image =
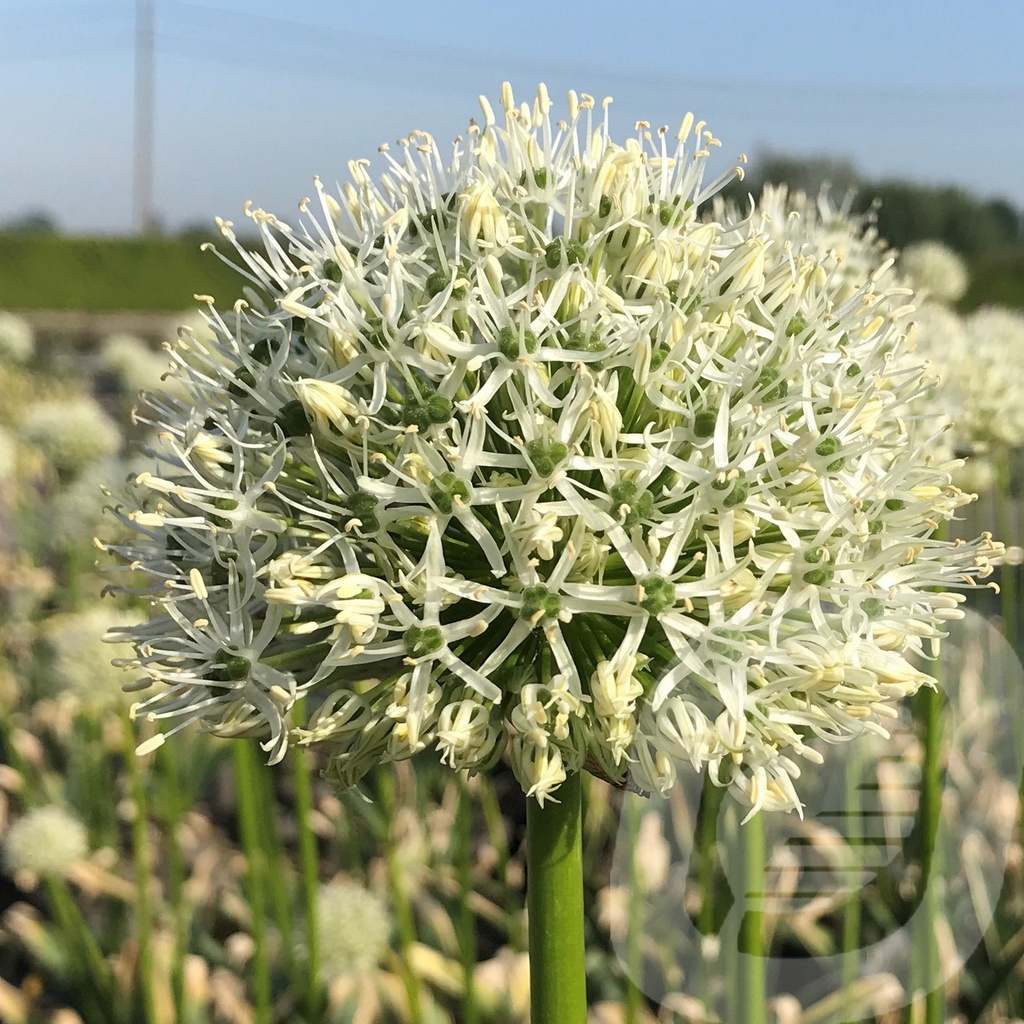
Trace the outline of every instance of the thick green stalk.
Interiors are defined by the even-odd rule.
[[[843,912],[842,957],[842,991],[849,994],[858,976],[860,967],[861,899],[861,892],[851,891],[848,895]],[[860,762],[850,753],[844,763],[844,785],[845,793],[844,808],[847,813],[847,842],[853,845],[854,850],[858,850],[864,838],[864,832],[861,815],[861,795],[859,786]],[[846,1007],[849,1013],[853,1009],[851,995],[851,1004]]]
[[[639,1021],[642,1002],[642,993],[634,980],[640,976],[642,968],[642,952],[640,941],[643,930],[643,921],[641,912],[643,894],[642,887],[643,881],[641,871],[635,855],[639,840],[642,810],[639,797],[626,795],[624,798],[628,839],[631,851],[628,919],[627,928],[627,972],[625,996],[625,1024],[635,1024]]]
[[[767,1020],[766,993],[766,971],[763,910],[747,909],[741,920],[739,942],[740,948],[747,958],[742,968],[743,1018],[745,1024],[764,1024]],[[738,828],[743,869],[743,897],[748,907],[763,900],[765,885],[764,873],[766,849],[763,814],[759,813]]]
[[[527,799],[527,895],[529,926],[532,1024],[585,1024],[587,1013],[584,950],[584,924],[582,858],[582,799],[580,773],[573,773],[558,789],[558,803],[548,799],[543,807],[533,798]]]
[[[174,947],[170,978],[176,1024],[182,1024],[186,1020],[184,960],[189,948],[189,909],[186,903],[184,891],[188,870],[179,832],[185,809],[178,749],[179,743],[166,743],[159,748],[158,757],[162,763],[162,774],[168,782],[162,789],[160,803],[164,818],[168,880],[168,904],[172,908],[174,924]]]
[[[387,860],[392,902],[394,907],[400,946],[400,970],[406,993],[411,1024],[420,1024],[424,1020],[419,978],[412,966],[412,953],[416,940],[416,929],[412,906],[406,888],[394,835],[389,833],[387,844]],[[378,792],[389,832],[392,828],[395,816],[396,804],[392,766],[384,765],[377,774]]]
[[[260,830],[259,785],[253,753],[249,741],[237,740],[233,744],[235,772],[240,830],[247,868],[247,890],[252,921],[252,938],[254,943],[253,976],[256,1024],[271,1024],[272,1012],[270,971],[266,935],[266,898],[267,872],[266,855]]]
[[[127,755],[126,762],[130,778],[132,795],[135,806],[135,813],[132,825],[133,855],[135,863],[136,901],[135,911],[138,947],[138,978],[146,1020],[157,1021],[157,1006],[154,985],[152,885],[152,862],[149,838],[149,825],[144,772],[139,760],[131,751],[135,741],[133,725],[126,714],[122,717]]]
[[[462,896],[457,921],[457,927],[464,986],[462,1002],[463,1024],[479,1024],[480,1016],[476,998],[474,972],[476,964],[476,932],[474,915],[469,897],[473,889],[472,802],[472,796],[464,778],[460,776],[458,782],[458,805],[456,819],[456,869]]]
[[[926,997],[925,1024],[940,1024],[944,1021],[943,992],[940,982],[937,943],[937,921],[938,877],[940,872],[936,839],[942,810],[942,767],[940,761],[940,750],[942,734],[942,696],[938,690],[928,689],[923,693],[922,719],[925,729],[921,808],[922,816],[925,822],[921,862],[922,906],[923,922],[919,942]]]
[[[312,787],[310,775],[311,769],[308,752],[303,747],[293,747],[291,753],[298,825],[303,899],[305,918],[305,938],[307,950],[306,1014],[310,1024],[317,1024],[322,1018],[322,1004],[319,977],[319,937],[317,917],[318,866],[317,843],[312,824]]]

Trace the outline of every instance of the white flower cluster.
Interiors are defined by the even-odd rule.
[[[123,441],[120,430],[95,399],[85,396],[64,400],[47,400],[35,402],[26,409],[18,429],[23,440],[39,448],[60,474],[70,476],[77,474],[94,462],[118,452]]]
[[[35,343],[34,331],[29,323],[21,317],[9,312],[0,310],[0,362],[23,363],[28,362],[34,353]]]
[[[169,369],[169,360],[165,353],[156,351],[142,339],[127,333],[116,333],[104,338],[98,354],[98,365],[115,376],[126,394],[133,398],[141,391],[161,389],[162,379]]]
[[[319,944],[319,972],[323,981],[328,983],[343,975],[366,972],[375,967],[387,950],[391,929],[391,915],[385,902],[376,894],[353,881],[337,880],[319,887],[316,899],[317,929]]]
[[[586,763],[614,780],[665,791],[683,760],[760,807],[795,808],[802,761],[821,759],[812,743],[882,730],[892,701],[930,681],[907,660],[959,613],[960,597],[939,590],[972,585],[1002,548],[986,535],[973,543],[937,541],[934,529],[967,500],[925,453],[930,433],[916,413],[930,380],[907,354],[908,296],[881,262],[852,282],[840,253],[779,230],[777,206],[703,220],[702,207],[721,185],[702,181],[712,135],[688,114],[677,133],[638,124],[636,137],[617,145],[592,97],[569,94],[568,120],[553,122],[546,89],[521,107],[504,87],[500,122],[487,102],[447,165],[429,134],[411,133],[376,185],[359,161],[338,202],[317,184],[318,215],[297,232],[263,211],[248,211],[262,234],[262,252],[236,248],[250,290],[230,311],[209,310],[210,337],[184,333],[176,356],[188,399],[151,397],[162,465],[140,475],[121,517],[140,539],[115,549],[132,568],[145,568],[155,615],[132,630],[139,687],[159,686],[135,711],[233,735],[261,734],[274,760],[293,742],[330,741],[336,778],[351,785],[373,766],[433,747],[452,768],[488,768],[506,748],[524,789],[541,802]],[[304,693],[321,694],[319,708],[306,723],[291,721],[291,706]]]
[[[101,641],[104,634],[119,627],[137,625],[141,618],[138,614],[99,605],[83,611],[50,618],[46,624],[45,638],[53,658],[52,670],[55,681],[65,693],[75,696],[83,705],[98,709],[123,703],[125,696],[121,688],[127,680],[123,668],[112,665],[109,648]]]
[[[4,857],[6,865],[13,874],[24,871],[41,876],[63,876],[76,863],[85,859],[89,852],[88,836],[85,826],[73,815],[58,805],[48,805],[28,811],[11,826],[4,837]]]
[[[919,355],[930,361],[943,384],[931,395],[936,411],[951,421],[950,442],[960,454],[969,455],[968,468],[979,469],[990,456],[1024,444],[1024,314],[1000,307],[985,307],[963,316],[940,306],[926,305],[915,314],[915,337]]]
[[[940,304],[952,304],[964,296],[969,283],[969,276],[965,263],[959,255],[943,243],[935,240],[926,240],[908,245],[902,252],[900,258],[900,268],[923,297]]]

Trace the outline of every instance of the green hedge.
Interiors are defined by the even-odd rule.
[[[196,293],[213,295],[223,308],[240,296],[244,280],[212,252],[199,250],[203,240],[197,237],[147,238],[82,238],[45,234],[0,234],[0,308],[100,311],[127,310],[153,311],[178,310],[193,306]]]

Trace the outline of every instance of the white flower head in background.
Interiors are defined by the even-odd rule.
[[[23,440],[39,448],[58,472],[66,476],[72,476],[83,471],[96,461],[110,456],[119,451],[122,443],[121,431],[94,398],[83,396],[65,400],[45,400],[34,403],[26,409],[19,426],[19,431]]]
[[[128,333],[116,333],[104,338],[98,354],[98,365],[115,377],[126,395],[132,398],[140,392],[160,389],[163,385],[163,378],[170,368],[170,361],[165,352],[154,351],[153,347],[142,339]]]
[[[35,345],[34,331],[29,323],[21,317],[0,309],[0,363],[7,362],[21,364],[28,362],[34,353]]]
[[[966,315],[928,303],[914,315],[915,327],[914,336],[920,356],[930,361],[942,383],[931,392],[931,400],[937,414],[949,421],[948,442],[960,454],[969,455],[967,466],[975,486],[984,483],[984,475],[991,476],[991,460],[1024,443],[1024,314],[999,307],[984,307]],[[965,481],[971,478],[958,471],[956,480]]]
[[[838,741],[883,728],[892,702],[928,681],[906,658],[937,641],[961,599],[938,589],[973,585],[1002,549],[987,536],[953,545],[931,536],[967,499],[927,454],[931,431],[917,410],[930,382],[905,338],[912,306],[883,259],[851,278],[838,248],[779,232],[776,204],[705,218],[707,201],[733,173],[706,184],[705,165],[716,138],[689,114],[675,132],[641,123],[623,145],[612,140],[608,105],[570,93],[566,120],[554,120],[546,89],[521,106],[504,87],[499,118],[488,101],[447,162],[428,133],[409,134],[377,183],[358,160],[337,199],[319,185],[296,230],[262,210],[246,210],[263,237],[261,251],[248,251],[222,221],[250,289],[230,311],[208,303],[208,333],[184,332],[177,370],[188,398],[149,397],[161,466],[140,476],[120,515],[139,541],[114,548],[129,566],[145,569],[154,617],[134,629],[140,688],[157,687],[135,710],[140,717],[202,723],[219,733],[260,735],[275,760],[290,742],[331,742],[333,775],[347,786],[377,765],[435,747],[451,767],[484,771],[507,749],[523,789],[542,803],[586,763],[613,780],[666,791],[683,761],[760,807],[797,808],[800,765],[820,758],[810,740]],[[304,693],[316,697],[309,720],[293,721],[292,705]]]
[[[122,659],[112,662],[110,646],[102,641],[104,634],[119,627],[131,627],[141,622],[141,615],[103,605],[96,605],[84,611],[52,617],[46,622],[45,637],[53,657],[53,678],[64,694],[73,696],[84,706],[99,709],[124,704],[126,697],[121,687],[133,676],[127,674],[133,663],[131,648],[127,648]]]
[[[321,977],[325,982],[330,982],[342,975],[369,971],[376,966],[387,950],[391,929],[391,916],[386,903],[377,895],[356,882],[339,880],[319,886],[316,899],[317,929],[319,944],[319,969]]]
[[[969,275],[963,259],[945,244],[934,240],[912,243],[902,251],[899,262],[902,273],[909,278],[915,289],[932,302],[944,304],[956,303],[965,294],[969,283]]]
[[[85,827],[76,817],[57,805],[49,805],[28,811],[8,829],[3,841],[4,862],[12,874],[26,872],[38,876],[63,876],[75,864],[85,859],[89,852],[88,836]]]

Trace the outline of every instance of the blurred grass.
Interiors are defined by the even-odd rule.
[[[213,294],[221,306],[229,306],[241,293],[239,276],[213,253],[200,251],[205,239],[198,236],[110,238],[71,237],[46,234],[0,234],[0,308],[67,310],[102,312],[120,310],[176,310],[193,307],[195,293]]]

